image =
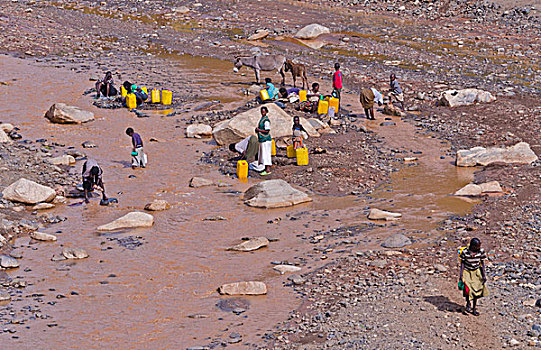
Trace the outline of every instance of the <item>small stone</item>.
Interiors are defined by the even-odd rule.
[[[260,295],[267,294],[267,289],[266,285],[262,282],[256,281],[248,281],[244,282],[239,282],[235,283],[225,284],[219,287],[218,290],[220,294],[231,295]]]
[[[170,207],[168,202],[164,200],[160,200],[156,199],[151,202],[145,205],[144,209],[150,211],[162,211],[166,210]]]
[[[382,244],[383,247],[388,248],[400,248],[413,243],[412,242],[408,237],[407,237],[401,234],[396,234],[386,239]]]
[[[86,251],[80,248],[64,248],[62,252],[62,255],[67,259],[81,259],[86,258],[89,256],[86,252]]]
[[[198,188],[206,186],[210,186],[214,184],[215,183],[211,180],[200,177],[193,177],[190,181],[189,186],[194,188]]]
[[[373,208],[372,210],[371,208],[368,217],[368,219],[373,220],[385,220],[387,221],[392,220],[396,220],[402,216],[402,214],[385,211]]]
[[[292,275],[288,277],[288,280],[292,282],[293,284],[297,285],[301,285],[305,283],[306,281],[302,276],[298,275]]]
[[[273,269],[279,272],[282,274],[293,272],[297,272],[301,270],[301,267],[291,265],[287,265],[281,264],[273,267]]]
[[[256,237],[243,242],[237,245],[230,248],[229,249],[229,250],[238,251],[244,251],[244,252],[256,250],[264,247],[268,246],[269,242],[267,238],[265,237]]]
[[[0,302],[5,301],[9,301],[11,300],[11,296],[8,291],[4,290],[0,290]]]
[[[30,234],[30,235],[33,239],[41,241],[56,241],[57,239],[58,238],[54,235],[48,233],[36,231],[35,231]]]
[[[15,268],[19,267],[20,264],[19,263],[16,259],[10,256],[4,255],[0,255],[0,267],[7,268]]]

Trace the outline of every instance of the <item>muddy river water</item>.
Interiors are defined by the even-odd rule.
[[[12,278],[19,276],[31,284],[10,304],[16,311],[26,307],[37,308],[50,318],[30,320],[18,327],[15,335],[0,332],[0,342],[13,349],[65,347],[76,349],[172,349],[207,344],[215,339],[228,340],[231,331],[242,335],[242,344],[255,343],[276,323],[287,318],[288,312],[299,306],[300,300],[286,284],[288,275],[280,275],[272,269],[271,261],[286,261],[301,264],[304,274],[324,263],[305,238],[330,228],[367,222],[365,209],[372,207],[400,212],[405,216],[394,225],[387,224],[367,232],[351,250],[378,249],[382,239],[399,231],[416,239],[437,236],[436,225],[448,216],[466,213],[472,205],[448,195],[472,180],[472,170],[457,169],[447,155],[449,146],[437,139],[422,134],[413,126],[395,118],[396,126],[380,127],[379,122],[366,122],[367,127],[384,137],[387,147],[420,151],[417,163],[392,174],[390,184],[381,187],[369,197],[342,197],[314,196],[314,202],[285,209],[263,210],[249,208],[242,203],[241,193],[258,180],[250,179],[246,184],[220,174],[216,168],[199,162],[200,155],[216,146],[206,140],[185,139],[184,124],[175,121],[190,114],[181,114],[171,118],[159,117],[139,118],[126,110],[107,110],[94,107],[90,96],[82,96],[82,92],[92,86],[87,75],[1,55],[0,81],[10,83],[0,87],[0,120],[18,125],[26,139],[45,138],[49,141],[74,146],[99,161],[104,170],[104,180],[109,195],[120,200],[117,206],[100,207],[95,199],[89,205],[59,206],[51,212],[68,217],[67,221],[48,227],[45,231],[58,235],[58,241],[53,243],[35,243],[27,237],[18,238],[14,244],[23,256],[20,268],[8,272]],[[204,90],[209,100],[217,99],[239,105],[246,99],[237,86],[224,86],[215,82],[247,82],[252,78],[232,74],[230,62],[182,57],[171,59],[175,74],[189,76],[194,87]],[[173,206],[168,211],[154,213],[155,224],[152,228],[102,234],[95,228],[131,211],[141,210],[145,204],[155,198],[167,200]],[[239,315],[219,309],[215,304],[229,298],[218,295],[216,288],[222,284],[243,280],[258,280],[267,283],[268,296],[244,297],[247,310]],[[97,117],[94,122],[77,126],[49,124],[42,115],[54,102],[63,102],[93,111]],[[129,125],[143,136],[150,163],[146,170],[133,170],[129,167],[130,140],[123,132]],[[269,247],[250,253],[230,252],[226,248],[249,236],[265,236],[276,239]],[[85,248],[90,258],[77,261],[51,261],[52,255],[61,251],[61,246]],[[228,187],[189,188],[188,183],[192,176],[201,176],[232,185]],[[132,250],[118,244],[118,239],[130,237],[144,243]],[[97,144],[97,148],[81,149],[81,143],[89,140]],[[207,221],[203,219],[217,215],[225,217],[226,221]],[[83,162],[78,162],[73,171],[79,173]],[[331,261],[334,253],[330,252],[325,262]],[[295,216],[298,220],[288,220],[287,214]],[[161,142],[148,142],[152,136]],[[267,222],[278,218],[282,220],[271,224]],[[44,294],[39,299],[31,294]],[[56,299],[59,293],[67,298]]]

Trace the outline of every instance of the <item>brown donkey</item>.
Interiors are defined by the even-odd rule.
[[[302,77],[303,89],[305,89],[305,83],[308,88],[308,84],[305,65],[300,63],[294,63],[290,60],[288,58],[285,62],[284,68],[285,72],[291,71],[293,82],[294,87],[296,87],[296,77]]]

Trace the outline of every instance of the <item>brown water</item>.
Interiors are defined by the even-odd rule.
[[[363,209],[370,206],[401,212],[405,216],[395,225],[370,231],[360,249],[378,247],[381,239],[395,232],[413,233],[417,237],[434,236],[437,223],[449,215],[465,213],[472,205],[447,196],[471,180],[471,170],[459,170],[450,163],[451,159],[439,159],[448,147],[435,139],[416,134],[415,128],[396,119],[397,127],[378,127],[379,123],[368,122],[367,126],[385,137],[391,148],[405,147],[423,151],[416,166],[407,167],[393,174],[391,184],[375,192],[372,199],[315,197],[314,202],[285,209],[265,210],[249,208],[243,204],[239,194],[255,182],[252,178],[245,184],[219,174],[215,167],[198,163],[199,156],[213,147],[212,143],[184,138],[184,128],[176,128],[175,118],[152,117],[139,119],[126,110],[101,110],[92,106],[90,98],[81,96],[81,92],[91,86],[87,75],[43,66],[23,60],[0,56],[3,68],[0,72],[0,80],[11,84],[0,88],[0,113],[2,120],[19,125],[26,139],[42,138],[78,147],[84,141],[91,140],[100,147],[82,151],[98,160],[104,169],[104,180],[109,195],[119,199],[119,206],[101,208],[96,200],[81,206],[62,206],[53,210],[54,214],[65,215],[69,220],[48,228],[47,232],[57,232],[58,242],[29,244],[29,237],[18,238],[15,244],[24,255],[19,269],[8,272],[12,277],[20,276],[33,284],[24,289],[22,298],[11,303],[16,311],[28,305],[39,308],[49,319],[28,321],[23,325],[7,325],[17,331],[15,340],[10,333],[0,333],[0,342],[19,349],[60,347],[96,349],[111,348],[134,349],[169,349],[208,344],[212,339],[226,339],[233,330],[243,336],[242,344],[257,342],[263,334],[299,305],[299,299],[284,283],[288,279],[272,270],[271,261],[301,262],[301,257],[308,257],[303,273],[320,264],[318,255],[311,257],[312,246],[296,235],[312,236],[315,231],[366,221]],[[244,77],[230,73],[231,64],[181,56],[170,58],[176,74],[189,77],[195,88],[205,88],[207,100],[233,98],[238,105],[245,99],[237,85],[225,86],[215,82],[250,82],[253,78],[250,72]],[[222,298],[215,290],[220,284],[242,280],[260,280],[267,284],[269,292],[267,296],[242,298],[250,302],[249,310],[239,316],[219,310],[215,305]],[[99,234],[95,228],[130,211],[139,210],[153,198],[165,199],[174,206],[168,211],[154,213],[155,225],[151,228],[108,234]],[[63,102],[91,110],[96,114],[96,121],[78,126],[49,124],[42,115],[54,102]],[[133,171],[129,166],[130,139],[123,132],[128,125],[141,133],[145,141],[154,136],[166,142],[144,144],[150,164],[147,169]],[[279,239],[267,248],[251,253],[229,252],[226,248],[239,242],[241,238],[260,235]],[[91,255],[85,260],[53,262],[50,257],[61,250],[61,246],[82,247]],[[189,178],[197,175],[228,183],[231,187],[188,188]],[[122,248],[114,239],[137,235],[144,244],[133,250]],[[207,216],[225,216],[227,221],[203,221]],[[34,293],[43,293],[43,303],[29,296]],[[288,220],[285,214],[296,214],[299,220]],[[206,318],[188,318],[192,314],[204,314]],[[78,163],[74,170],[79,174],[82,164]],[[278,224],[266,222],[280,217]],[[67,295],[65,299],[56,299],[57,294]],[[80,295],[69,295],[74,290]]]

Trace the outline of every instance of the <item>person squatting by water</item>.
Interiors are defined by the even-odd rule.
[[[148,94],[144,92],[141,88],[136,85],[129,82],[130,81],[126,81],[122,84],[125,89],[126,89],[127,93],[132,93],[134,94],[136,98],[136,102],[137,106],[139,106],[143,104],[148,98]]]
[[[88,159],[83,165],[82,172],[83,186],[85,201],[87,203],[89,203],[88,193],[92,191],[96,187],[100,189],[102,193],[102,197],[105,202],[108,199],[105,193],[105,189],[102,178],[103,171],[95,159]]]
[[[265,166],[259,164],[258,160],[259,144],[258,139],[255,135],[251,135],[236,143],[231,143],[229,146],[229,150],[240,154],[239,160],[246,160],[249,164],[249,169],[254,170],[258,172],[265,170]]]
[[[399,83],[394,73],[391,73],[390,78],[390,96],[389,100],[392,107],[392,105],[393,99],[400,103],[402,111],[405,108],[404,103],[404,95]]]
[[[143,142],[141,136],[137,133],[134,132],[133,128],[130,127],[126,129],[126,134],[131,137],[133,149],[132,147],[132,169],[135,169],[137,167],[146,168],[146,163],[145,154],[143,148]]]
[[[264,106],[261,109],[261,117],[255,131],[258,137],[259,147],[259,164],[265,166],[265,170],[260,174],[264,176],[271,174],[272,158],[272,138],[270,133],[270,129],[271,125],[268,115],[268,108]]]
[[[105,97],[109,97],[116,96],[118,93],[117,89],[114,86],[114,82],[112,74],[109,70],[105,75],[103,79],[97,81],[95,86],[97,95],[96,94],[96,98],[100,98],[101,94]]]
[[[466,300],[466,312],[471,313],[477,317],[479,313],[477,310],[477,300],[482,297],[489,295],[489,291],[486,285],[486,275],[484,262],[487,257],[484,250],[481,247],[481,241],[477,238],[473,238],[470,242],[469,247],[464,249],[460,254],[460,265],[459,288],[463,290],[463,294]],[[473,309],[470,302],[473,301]]]

